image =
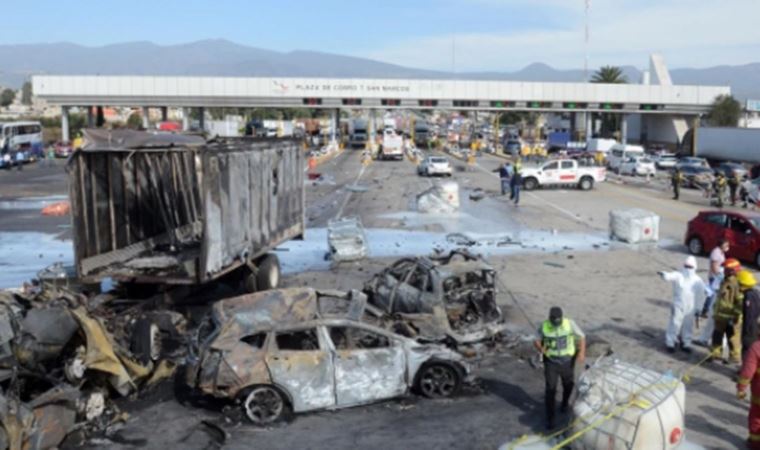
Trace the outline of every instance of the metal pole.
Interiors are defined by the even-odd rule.
[[[697,136],[699,124],[699,117],[698,115],[693,119],[692,136],[692,149],[691,156],[697,156],[697,147],[698,141]]]
[[[144,129],[148,129],[149,125],[149,108],[144,106],[142,109],[142,126]]]
[[[69,115],[69,106],[61,106],[61,133],[62,137],[61,138],[63,142],[70,142]]]

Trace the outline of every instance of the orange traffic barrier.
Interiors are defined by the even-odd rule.
[[[70,214],[70,203],[67,201],[62,201],[51,204],[45,207],[41,211],[42,215],[49,216],[62,216]]]
[[[313,156],[308,159],[308,167],[309,171],[310,171],[314,170],[317,166],[317,161],[316,157],[313,157]]]

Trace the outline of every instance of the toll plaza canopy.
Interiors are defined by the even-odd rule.
[[[50,103],[65,106],[87,106],[98,105],[144,107],[303,107],[313,108],[406,109],[589,111],[654,114],[706,114],[716,96],[730,94],[730,87],[645,84],[613,84],[549,82],[383,79],[304,78],[164,76],[104,76],[38,75],[32,77],[33,93]]]

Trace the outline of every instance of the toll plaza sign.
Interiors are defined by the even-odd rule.
[[[298,92],[314,94],[331,94],[329,93],[344,94],[349,93],[353,94],[376,93],[410,93],[412,88],[408,85],[378,85],[358,83],[312,83],[308,84],[304,83],[296,83],[293,88]]]

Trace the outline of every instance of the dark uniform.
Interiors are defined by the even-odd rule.
[[[558,380],[562,380],[563,391],[561,411],[566,412],[569,406],[569,402],[574,386],[574,370],[576,354],[585,359],[585,336],[578,326],[572,320],[562,317],[562,310],[556,306],[550,309],[549,320],[544,321],[538,331],[540,340],[535,343],[542,349],[544,362],[545,384],[546,428],[550,429],[554,427],[556,408],[556,393]]]
[[[737,176],[735,171],[733,171],[727,181],[728,185],[731,204],[732,206],[736,205],[737,196],[737,192],[740,184],[740,180]]]
[[[760,292],[751,287],[747,288],[742,285],[743,295],[744,293],[742,316],[741,336],[742,350],[742,359],[744,359],[749,348],[758,337],[758,327],[757,320],[760,315]]]
[[[677,167],[673,172],[671,177],[671,181],[674,195],[673,199],[678,201],[680,194],[680,187],[683,181],[683,176],[680,170]]]
[[[713,316],[714,320],[714,329],[712,337],[712,344],[711,353],[714,359],[722,354],[723,339],[725,335],[728,340],[729,349],[731,360],[737,363],[741,363],[741,352],[740,325],[742,316],[743,302],[743,296],[735,274],[731,274],[722,281],[714,308]]]

